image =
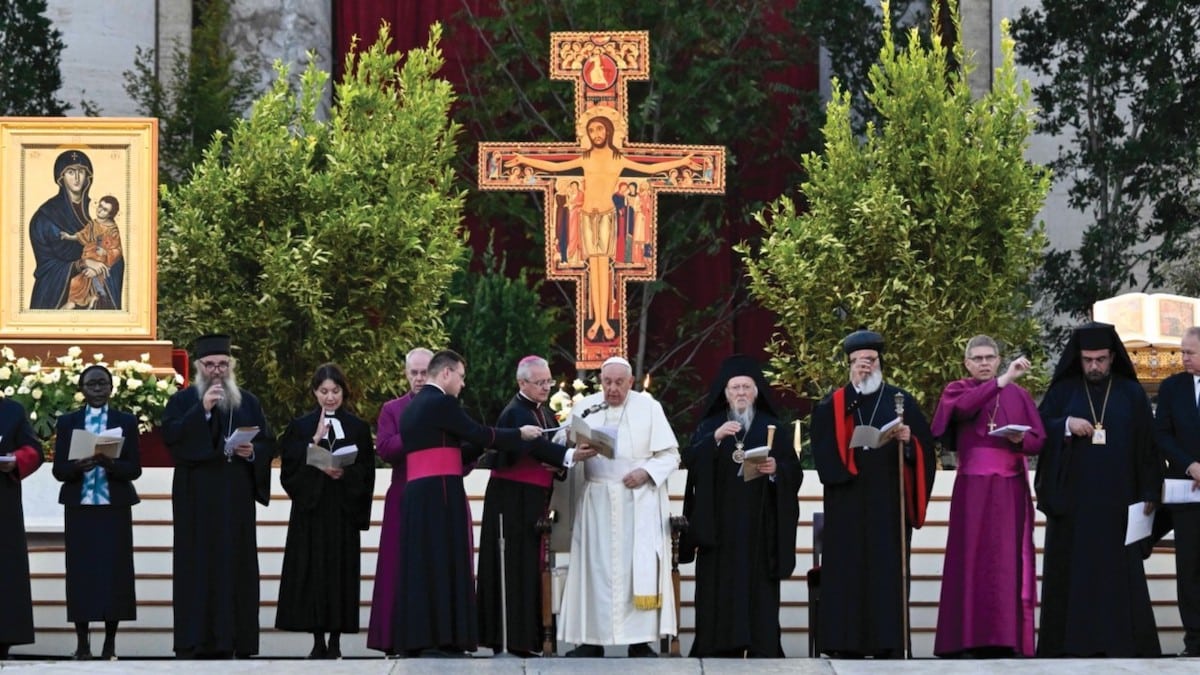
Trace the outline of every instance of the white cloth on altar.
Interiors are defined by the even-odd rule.
[[[676,633],[675,600],[671,583],[669,506],[666,482],[679,465],[678,441],[659,403],[648,395],[631,391],[624,405],[591,414],[588,423],[618,427],[617,456],[610,460],[599,455],[583,463],[585,481],[572,532],[570,561],[559,619],[558,640],[575,644],[612,645],[643,643]],[[635,609],[633,581],[635,529],[642,529],[639,541],[653,541],[657,560],[657,584],[662,600],[657,609]],[[621,478],[638,467],[647,471],[653,482],[634,490],[625,487]],[[598,392],[573,405],[575,411],[583,411],[604,400]],[[654,523],[641,522],[635,527],[635,513],[646,513],[647,498],[651,507],[649,517],[656,519]],[[657,531],[648,537],[645,528],[657,525]]]

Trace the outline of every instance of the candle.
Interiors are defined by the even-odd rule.
[[[801,454],[802,441],[801,436],[801,424],[798,418],[794,423],[794,438],[793,442],[795,454],[799,457]]]

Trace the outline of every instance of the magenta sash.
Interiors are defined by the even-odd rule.
[[[492,477],[517,482],[529,484],[545,489],[550,487],[553,482],[554,474],[546,469],[538,462],[529,458],[523,458],[515,466],[506,468],[492,470]]]
[[[406,473],[408,482],[434,476],[452,476],[461,477],[463,473],[462,455],[460,448],[446,447],[438,447],[413,452],[406,454]]]

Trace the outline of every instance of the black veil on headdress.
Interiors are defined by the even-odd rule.
[[[1110,349],[1113,354],[1111,373],[1137,381],[1136,370],[1113,325],[1094,321],[1074,328],[1055,369],[1050,385],[1052,386],[1060,380],[1083,374],[1081,352],[1087,350]]]
[[[713,381],[703,417],[706,418],[723,413],[728,410],[728,402],[725,396],[725,388],[730,379],[737,376],[746,376],[753,379],[757,388],[757,397],[754,403],[755,409],[767,412],[770,416],[777,416],[770,398],[769,385],[758,362],[744,354],[733,354],[723,361],[717,376]]]

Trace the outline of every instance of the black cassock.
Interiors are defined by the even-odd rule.
[[[172,491],[174,526],[173,574],[174,651],[180,655],[254,655],[259,648],[259,571],[257,554],[255,500],[266,506],[269,500],[270,464],[273,458],[274,440],[257,398],[243,389],[241,405],[230,415],[215,407],[208,421],[195,386],[173,394],[163,416],[163,437],[175,464]],[[224,440],[236,428],[257,426],[260,430],[253,440],[254,461],[224,455]]]
[[[900,542],[900,475],[895,440],[869,451],[838,442],[841,435],[848,442],[853,425],[865,424],[878,428],[896,418],[894,395],[902,390],[886,384],[875,394],[860,396],[847,386],[824,398],[812,412],[812,449],[816,468],[824,488],[824,526],[818,649],[825,654],[901,657],[904,647],[901,571],[901,555],[908,559],[912,528],[923,525],[925,508],[932,490],[936,460],[929,425],[915,401],[904,391],[904,421],[912,430],[911,442],[906,444],[906,515],[903,549]],[[840,433],[837,424],[844,422]]]
[[[476,650],[478,623],[473,575],[471,517],[461,473],[488,447],[511,451],[521,450],[520,432],[515,429],[495,429],[480,425],[467,416],[456,397],[449,396],[434,384],[427,384],[417,394],[401,419],[400,430],[406,462],[408,479],[404,495],[402,557],[394,611],[393,644],[397,651],[417,652],[430,648],[457,652]],[[461,448],[458,464],[463,469],[455,474],[414,477],[414,454],[436,448]]]
[[[783,658],[779,614],[781,581],[791,575],[795,566],[796,527],[799,513],[797,495],[804,475],[788,435],[777,419],[761,410],[755,414],[749,431],[715,442],[714,431],[728,420],[727,415],[711,416],[700,424],[682,458],[689,474],[684,499],[684,514],[690,523],[681,549],[681,561],[694,547],[696,551],[695,619],[696,631],[689,657],[731,656],[744,651],[753,657]],[[775,478],[761,477],[748,482],[737,472],[743,467],[732,460],[739,439],[747,450],[766,445],[768,424],[778,427],[770,453],[776,462]]]
[[[1142,548],[1136,543],[1124,546],[1129,504],[1160,500],[1162,468],[1153,444],[1153,424],[1149,400],[1138,382],[1120,377],[1112,378],[1111,392],[1106,394],[1108,381],[1085,386],[1082,376],[1059,381],[1047,391],[1039,408],[1048,436],[1039,461],[1037,478],[1038,508],[1047,514],[1041,608],[1037,656],[1065,656],[1150,657],[1162,655],[1143,565]],[[1095,422],[1101,416],[1107,442],[1098,445],[1089,437],[1064,436],[1068,415]]]
[[[281,481],[292,502],[281,576],[275,627],[290,631],[351,633],[359,631],[360,573],[360,531],[369,528],[374,485],[375,455],[369,424],[340,408],[335,415],[344,432],[344,437],[334,439],[330,448],[331,433],[321,444],[322,448],[334,450],[354,445],[358,451],[354,463],[344,468],[342,478],[335,480],[307,463],[307,452],[322,412],[318,410],[294,420],[281,436],[279,444],[282,461]]]
[[[26,413],[20,405],[6,398],[0,398],[0,455],[16,454],[17,466],[10,472],[0,473],[0,646],[34,643],[34,630],[28,553],[24,523],[20,479],[38,468],[43,460],[42,444],[34,434]]]
[[[500,452],[485,492],[479,549],[478,596],[480,643],[495,650],[500,650],[502,639],[499,547],[500,515],[504,520],[505,556],[505,575],[507,599],[507,649],[528,652],[541,652],[541,584],[540,571],[541,535],[535,530],[537,521],[545,514],[551,489],[517,479],[516,470],[550,478],[554,476],[542,464],[561,467],[567,447],[543,441],[532,442],[528,453]],[[556,424],[554,414],[543,404],[538,404],[518,393],[508,404],[497,419],[497,427],[513,429],[528,424],[550,429]]]

